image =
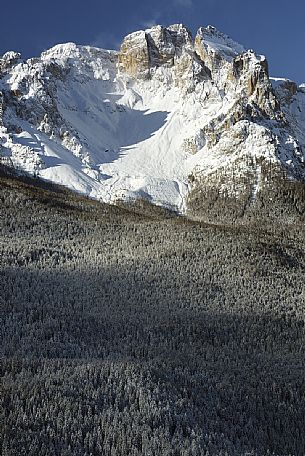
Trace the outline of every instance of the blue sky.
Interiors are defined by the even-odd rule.
[[[55,44],[70,41],[82,44],[90,44],[107,48],[117,48],[123,36],[130,32],[145,28],[156,23],[167,25],[175,23],[184,23],[194,34],[200,26],[213,25],[244,45],[266,55],[269,61],[270,73],[275,76],[285,76],[300,82],[305,82],[305,0],[153,0],[73,0],[54,0],[46,2],[35,0],[4,0],[1,5],[0,54],[8,50],[17,50],[25,57],[35,56]]]

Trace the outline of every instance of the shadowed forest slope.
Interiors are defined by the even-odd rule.
[[[218,455],[303,455],[305,451],[305,371],[304,344],[305,290],[304,277],[305,263],[302,227],[271,231],[217,227],[187,221],[150,206],[135,210],[104,205],[42,182],[8,175],[3,172],[0,178],[0,299],[2,322],[0,326],[1,342],[1,452],[2,456],[23,455],[139,455],[185,456]]]

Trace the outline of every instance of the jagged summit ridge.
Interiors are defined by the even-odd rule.
[[[305,90],[290,81],[270,80],[267,59],[251,50],[247,51],[242,46],[211,26],[200,28],[195,36],[181,23],[167,27],[158,25],[149,29],[132,33],[125,37],[119,51],[110,51],[72,43],[60,44],[42,53],[40,58],[22,60],[20,54],[8,51],[0,60],[0,156],[3,163],[64,185],[95,198],[111,202],[121,199],[145,198],[157,204],[171,207],[183,213],[204,218],[216,201],[242,202],[243,212],[252,211],[261,204],[260,197],[266,203],[269,182],[279,186],[281,181],[304,183],[305,117]]]
[[[196,38],[201,40],[205,45],[218,52],[222,52],[224,56],[226,56],[228,60],[232,60],[235,56],[244,52],[245,52],[245,48],[240,44],[233,40],[225,34],[219,31],[212,25],[208,25],[207,27],[199,27],[195,40],[196,42]]]

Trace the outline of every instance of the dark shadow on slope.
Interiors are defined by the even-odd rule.
[[[103,163],[108,163],[114,161],[121,156],[126,154],[125,150],[132,149],[132,146],[147,140],[165,125],[169,112],[165,111],[152,112],[133,109],[122,105],[117,105],[117,111],[112,114],[112,118],[107,119],[108,126],[103,125],[104,127],[111,131],[114,137],[114,143],[118,145],[116,149],[110,148],[104,151]],[[107,112],[108,108],[106,103],[103,111]]]
[[[100,163],[110,163],[116,160],[122,154],[124,154],[124,149],[147,140],[165,125],[169,112],[165,111],[149,112],[149,110],[140,110],[119,104],[119,96],[112,94],[106,94],[110,101],[101,101],[100,106],[92,111],[84,112],[79,107],[79,113],[76,119],[70,121],[71,126],[80,133],[80,137],[84,137],[90,145],[90,134],[87,129],[90,123],[90,128],[99,139],[100,136],[100,143],[105,145],[104,151],[100,146],[95,149],[90,150],[98,160],[102,155]],[[109,135],[110,139],[107,148],[107,143],[108,139],[104,139]]]
[[[129,118],[127,122],[123,119],[121,120],[119,125],[119,129],[128,129],[128,138],[122,140],[121,147],[127,147],[137,143],[142,142],[148,139],[152,136],[165,125],[169,112],[165,111],[152,112],[135,110],[128,108],[127,109],[124,105],[124,109],[127,113]]]
[[[186,439],[197,433],[203,449],[213,434],[215,452],[222,450],[234,455],[238,451],[254,450],[260,455],[265,455],[268,448],[279,455],[304,454],[305,442],[303,431],[305,424],[304,409],[305,405],[304,322],[300,319],[278,314],[266,315],[260,311],[269,295],[260,301],[260,295],[249,296],[248,283],[240,292],[239,300],[245,300],[244,313],[217,311],[222,301],[230,298],[229,292],[220,281],[216,284],[193,284],[190,291],[189,277],[176,276],[171,268],[163,266],[155,276],[145,275],[145,263],[126,272],[117,269],[70,272],[62,270],[57,273],[36,271],[31,272],[23,267],[18,271],[5,268],[1,273],[1,295],[4,299],[4,323],[2,327],[2,355],[8,359],[7,370],[11,364],[10,358],[18,360],[24,380],[31,365],[36,365],[38,397],[44,394],[40,385],[40,363],[51,369],[54,361],[58,361],[58,376],[65,365],[89,366],[93,363],[98,371],[110,362],[122,366],[137,366],[136,370],[144,383],[142,387],[158,403],[155,420],[160,421],[159,426],[168,426],[173,436],[179,428]],[[61,393],[63,401],[76,401],[81,404],[89,400],[81,396],[84,380],[83,375],[73,381],[73,387],[68,377]],[[42,257],[52,257],[55,262],[71,260],[60,250],[32,251],[29,258],[24,258],[28,264],[39,262]],[[90,402],[102,414],[107,410],[91,397]],[[101,387],[101,380],[92,381],[91,388]],[[126,389],[125,407],[132,407]],[[25,387],[20,381],[13,388]],[[12,289],[6,288],[3,283],[14,285]],[[165,415],[165,403],[170,404]],[[274,299],[270,290],[270,299]]]

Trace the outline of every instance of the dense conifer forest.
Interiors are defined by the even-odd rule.
[[[79,196],[61,188],[33,180],[11,176],[3,171],[0,177],[0,274],[1,338],[0,451],[3,456],[128,456],[266,456],[305,455],[305,281],[305,248],[303,226],[292,225],[280,228],[211,226],[188,221],[148,205],[130,208],[109,206]]]

